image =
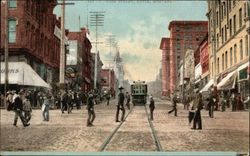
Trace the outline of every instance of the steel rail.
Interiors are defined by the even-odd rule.
[[[157,148],[157,151],[163,151],[162,147],[159,140],[157,136],[157,134],[155,130],[152,122],[149,117],[149,115],[145,104],[145,109],[149,124],[152,131],[153,136],[155,144]]]
[[[108,136],[101,146],[99,147],[98,152],[100,152],[104,151],[104,150],[110,142],[113,137],[115,134],[117,132],[124,122],[121,122],[115,129],[111,134],[112,135]],[[133,106],[127,115],[126,115],[124,120],[126,120],[128,116],[132,111],[134,107],[135,106]]]

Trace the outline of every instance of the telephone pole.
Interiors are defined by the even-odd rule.
[[[65,5],[74,5],[74,3],[65,3],[65,0],[62,0],[62,3],[58,3],[58,5],[61,5],[61,35],[60,52],[60,63],[59,80],[60,88],[63,90],[65,87]]]
[[[104,24],[104,13],[106,12],[100,11],[96,11],[94,12],[90,12],[91,16],[90,14],[90,26],[95,26],[96,30],[96,35],[95,50],[95,64],[94,79],[94,89],[98,88],[97,87],[97,70],[98,62],[97,64],[98,58],[98,53],[99,55],[98,48],[98,44],[102,44],[102,42],[98,42],[98,27],[103,26]]]
[[[8,44],[8,38],[9,40],[8,31],[9,28],[8,21],[9,23],[8,18],[9,15],[8,14],[9,0],[5,0],[6,4],[5,2],[5,58],[4,56],[5,64],[5,83],[4,88],[5,92],[4,90],[5,97],[4,100],[5,98],[4,104],[5,102],[5,109],[7,106],[7,94],[8,78],[8,68],[9,70],[8,66],[9,68],[8,63],[8,57],[9,53],[8,49],[9,51]]]
[[[110,52],[109,53],[109,58],[110,56],[109,60],[110,58],[109,63],[109,68],[108,66],[109,70],[109,91],[111,88],[111,69],[110,64],[112,60],[111,58],[112,48],[114,46],[115,42],[115,37],[114,39],[115,35],[107,35],[108,39],[106,41],[106,47],[109,47]]]

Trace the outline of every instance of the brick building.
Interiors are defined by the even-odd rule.
[[[170,94],[170,85],[169,81],[170,73],[170,38],[162,38],[160,46],[160,48],[162,51],[162,96],[168,96],[169,98]]]
[[[209,57],[208,40],[208,35],[206,35],[204,39],[200,42],[199,46],[195,52],[195,66],[200,63],[201,68],[200,77],[198,81],[200,80],[199,86],[202,87],[206,85],[204,84],[207,84],[209,80]]]
[[[101,72],[101,84],[102,90],[110,90],[110,91],[112,95],[115,91],[115,74],[114,70],[106,69],[102,69]]]
[[[171,21],[168,28],[170,32],[170,58],[169,62],[170,66],[170,93],[174,93],[176,89],[179,80],[177,78],[177,70],[180,63],[183,58],[184,54],[187,49],[193,49],[193,50],[197,49],[198,45],[202,39],[206,36],[208,28],[207,21]]]
[[[9,2],[9,42],[9,61],[20,62],[18,61],[23,61],[27,63],[46,81],[50,83],[58,81],[58,72],[59,65],[60,45],[60,41],[54,34],[55,25],[60,28],[60,22],[56,19],[56,15],[53,14],[53,9],[57,4],[57,0],[44,0],[43,2],[39,1],[28,1],[14,0]],[[5,21],[5,13],[4,11],[7,4],[1,1],[1,43],[4,43]],[[5,45],[1,44],[1,53],[5,52],[4,51],[4,46]],[[3,61],[3,57],[1,57],[1,61]]]
[[[85,28],[81,28],[81,31],[79,32],[69,32],[68,35],[68,39],[71,41],[76,41],[77,43],[78,48],[79,52],[79,56],[81,57],[81,62],[80,62],[77,64],[81,63],[81,67],[79,68],[78,69],[81,74],[82,85],[82,90],[83,92],[87,92],[91,90],[91,50],[92,46],[87,36],[88,30]],[[80,58],[75,58],[78,59]]]

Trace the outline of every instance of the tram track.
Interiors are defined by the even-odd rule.
[[[150,120],[148,112],[146,106],[134,106],[125,117],[126,122],[128,122],[126,119],[127,119],[130,114],[137,112],[134,109],[138,107],[138,108],[143,107],[145,108],[145,114],[147,117],[147,121],[149,125],[150,129],[148,133],[149,135],[150,133],[152,134],[150,138],[153,138],[149,141],[154,143],[152,144],[155,144],[156,148],[152,148],[152,149],[156,149],[158,151],[163,151],[159,140],[157,136],[156,130],[154,128],[152,121]],[[99,146],[98,152],[101,152],[106,150],[108,146],[113,146],[110,144],[114,143],[115,139],[117,137],[121,136],[122,135],[117,132],[124,133],[120,131],[128,128],[127,126],[123,125],[125,122],[121,122],[113,131],[105,140],[100,147]],[[137,140],[143,140],[144,143],[148,141],[146,140],[150,137],[143,138],[145,137],[143,136],[139,135],[141,136],[135,136],[139,139]],[[126,138],[126,136],[123,136],[123,138]],[[116,140],[120,140],[119,141],[121,140],[117,139]],[[125,144],[127,143],[125,142],[124,142]],[[133,115],[135,115],[134,113]],[[145,117],[144,118],[145,120]]]

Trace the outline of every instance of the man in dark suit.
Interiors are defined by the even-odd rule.
[[[125,96],[123,92],[122,92],[124,88],[122,87],[119,88],[120,93],[118,95],[118,102],[117,107],[116,118],[116,122],[121,122],[117,119],[119,118],[119,114],[120,108],[122,110],[122,114],[121,121],[124,121],[125,111],[124,104]]]
[[[14,121],[13,125],[16,126],[17,126],[18,117],[20,117],[21,120],[24,127],[31,125],[28,123],[27,122],[22,113],[23,111],[23,103],[21,97],[20,99],[20,95],[15,93],[13,97],[13,110],[15,113]]]
[[[88,117],[87,122],[87,126],[89,127],[93,126],[93,120],[94,122],[96,115],[95,117],[94,104],[94,98],[93,93],[90,92],[88,96],[87,103]]]

